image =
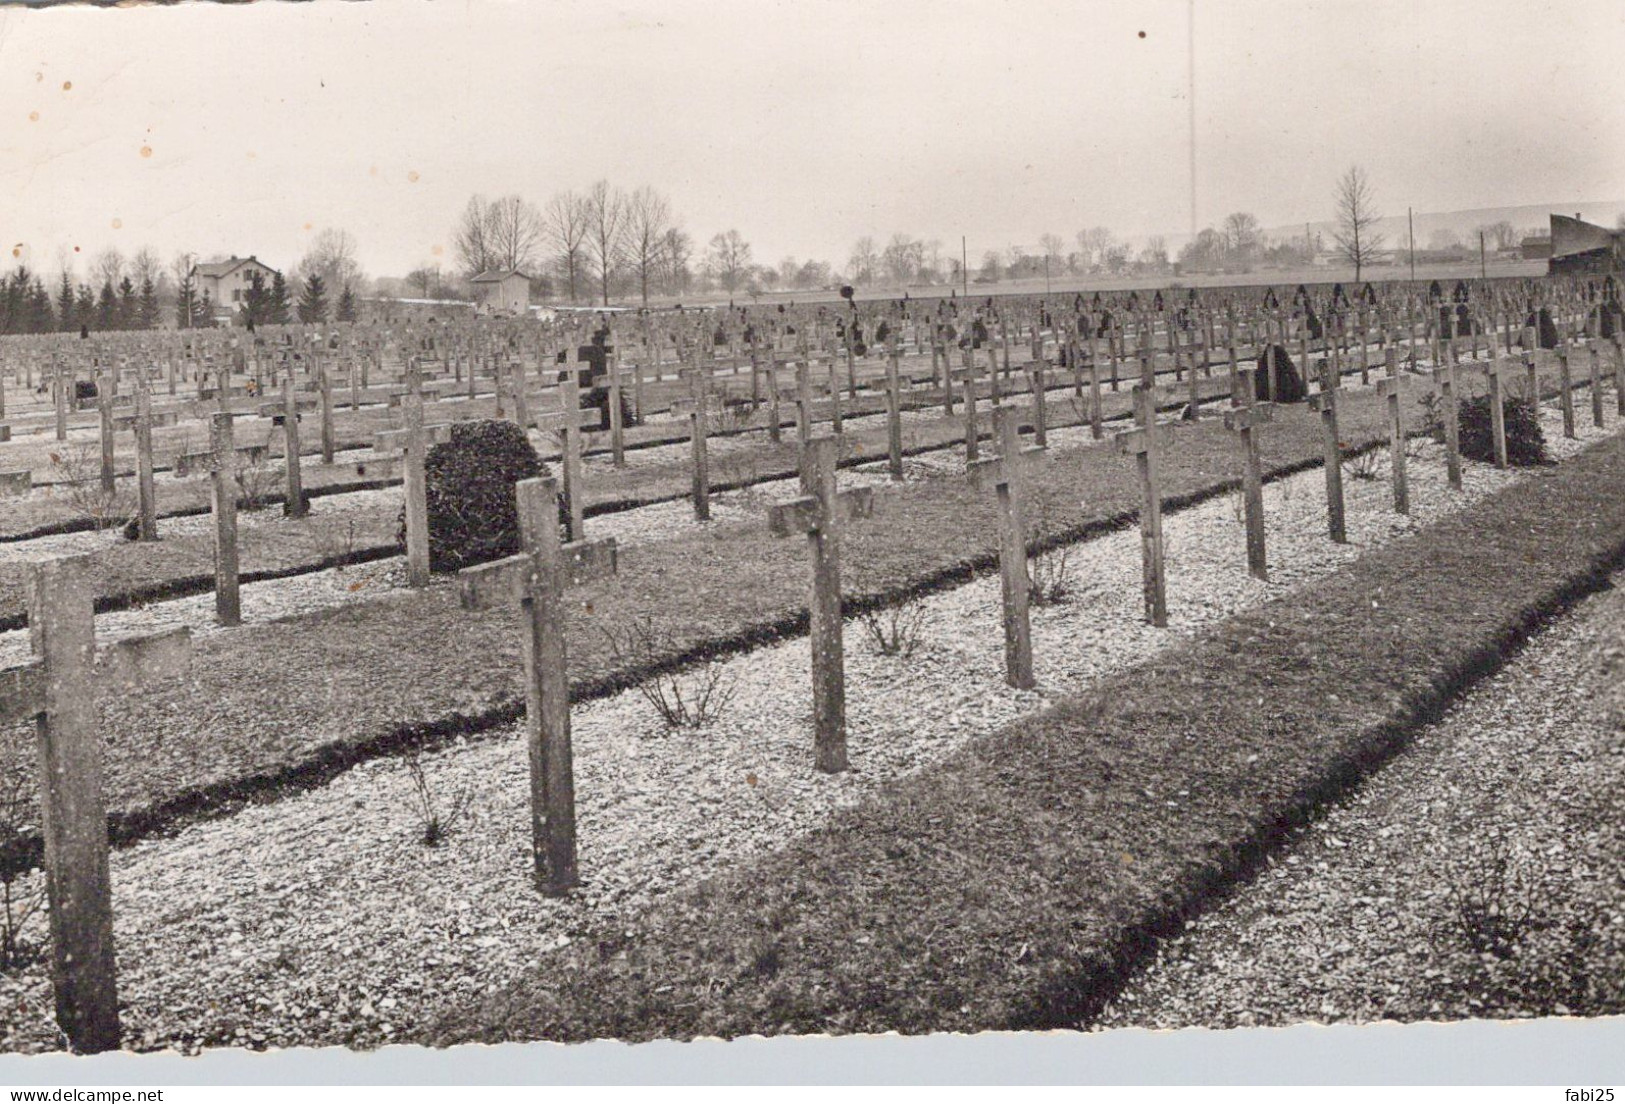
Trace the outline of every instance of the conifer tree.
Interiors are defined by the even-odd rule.
[[[197,305],[197,311],[194,321],[194,327],[207,329],[215,327],[214,306],[210,292],[206,288],[201,300]]]
[[[193,328],[197,323],[196,316],[200,306],[195,284],[191,274],[187,273],[183,278],[177,292],[175,320],[177,328],[184,329]]]
[[[20,267],[0,284],[0,334],[21,333],[26,329],[28,274],[24,267]]]
[[[137,325],[140,329],[149,330],[156,328],[159,322],[159,304],[155,285],[151,277],[147,276],[143,280],[139,293],[137,308]]]
[[[29,316],[30,332],[38,334],[49,333],[54,329],[55,320],[53,314],[51,297],[42,280],[36,276],[30,298]]]
[[[65,270],[61,276],[57,300],[57,326],[60,331],[70,331],[74,329],[74,320],[76,312],[74,288],[69,274]]]
[[[118,288],[117,328],[121,330],[129,330],[138,326],[139,306],[137,291],[130,277],[125,275],[120,281]]]
[[[72,321],[71,330],[79,330],[93,325],[96,319],[97,305],[95,294],[88,284],[82,284],[79,288]]]
[[[119,306],[117,294],[111,281],[106,281],[103,285],[100,297],[94,309],[95,329],[101,332],[109,332],[119,328]]]
[[[275,272],[273,276],[269,299],[267,321],[278,326],[290,323],[292,317],[290,297],[286,282],[281,272]]]
[[[350,323],[357,320],[356,300],[352,290],[347,284],[343,289],[338,303],[336,321]]]
[[[266,286],[263,275],[256,270],[250,273],[248,288],[243,292],[241,311],[245,323],[257,326],[269,320],[270,293]]]
[[[306,278],[297,308],[299,321],[306,324],[318,324],[326,321],[327,309],[326,289],[320,275],[314,273]]]

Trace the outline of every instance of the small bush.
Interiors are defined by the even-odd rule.
[[[28,934],[29,922],[44,909],[45,901],[44,879],[30,879],[18,868],[0,865],[0,973],[7,973],[29,965],[42,958],[42,943]],[[24,821],[29,805],[29,777],[18,762],[7,762],[0,771],[0,853],[10,854],[17,850],[26,828]]]
[[[1072,545],[1063,545],[1046,553],[1029,557],[1028,567],[1029,581],[1029,603],[1040,608],[1060,604],[1068,600],[1075,591],[1071,561]],[[1058,529],[1052,518],[1057,506],[1047,497],[1041,497],[1037,505],[1036,516],[1028,525],[1028,545],[1036,543]]]
[[[90,521],[97,530],[109,529],[121,525],[129,515],[134,504],[133,488],[116,480],[112,491],[105,490],[100,481],[100,443],[80,442],[63,447],[62,451],[49,453],[50,464],[64,476],[61,483],[69,509],[77,516]]]
[[[1502,840],[1491,846],[1488,856],[1446,874],[1447,926],[1454,938],[1475,954],[1488,954],[1505,960],[1516,955],[1535,926],[1537,913],[1533,880],[1524,858]]]
[[[417,838],[423,846],[436,847],[446,840],[467,814],[474,795],[473,786],[466,783],[457,787],[444,803],[436,796],[423,767],[419,750],[413,747],[406,754],[406,765],[413,785],[412,807],[418,826]]]
[[[731,676],[724,664],[712,661],[692,673],[658,670],[636,682],[636,689],[657,712],[667,730],[701,729],[717,720],[732,701],[736,689]],[[619,630],[602,629],[616,661],[636,670],[650,667],[678,651],[669,633],[657,628],[651,618],[644,614]]]
[[[1072,546],[1063,546],[1049,552],[1033,557],[1029,561],[1029,600],[1032,605],[1042,607],[1057,605],[1067,601],[1075,591],[1072,568],[1069,561]]]
[[[1545,440],[1536,408],[1524,399],[1506,398],[1502,404],[1509,465],[1517,466],[1534,466],[1548,462]],[[1460,454],[1467,458],[1491,464],[1495,458],[1490,400],[1487,395],[1460,400],[1458,412]]]
[[[858,618],[872,647],[880,655],[909,658],[919,645],[921,634],[928,618],[928,608],[923,599],[915,597],[883,609],[872,609],[859,614]]]
[[[450,440],[431,448],[425,461],[425,491],[428,518],[430,565],[435,572],[450,572],[517,553],[522,547],[514,485],[522,480],[550,474],[521,428],[509,421],[485,420],[459,423],[452,427]],[[397,542],[405,547],[404,507],[399,520]],[[567,510],[561,494],[560,514]]]
[[[1352,454],[1344,452],[1344,469],[1352,478],[1364,481],[1373,481],[1377,479],[1381,460],[1382,451],[1377,448],[1369,448],[1362,452]]]

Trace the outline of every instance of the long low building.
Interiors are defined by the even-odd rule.
[[[1551,230],[1551,251],[1548,267],[1548,275],[1577,275],[1625,272],[1625,231],[1618,231],[1585,222],[1578,218],[1551,214],[1550,218]]]

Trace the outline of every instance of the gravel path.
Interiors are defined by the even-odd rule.
[[[446,1008],[513,978],[548,953],[602,923],[634,923],[639,908],[728,864],[742,863],[819,824],[830,813],[1101,676],[1135,664],[1208,624],[1329,573],[1358,554],[1524,476],[1469,464],[1464,495],[1446,488],[1437,448],[1418,441],[1412,466],[1412,519],[1392,514],[1385,481],[1349,480],[1350,546],[1325,540],[1321,472],[1309,471],[1265,488],[1274,578],[1266,585],[1245,574],[1244,536],[1233,496],[1168,516],[1171,633],[1139,620],[1139,533],[1118,532],[1070,550],[1076,599],[1034,612],[1039,690],[1021,693],[1003,685],[998,579],[988,576],[925,600],[921,647],[910,659],[877,656],[857,624],[847,630],[851,772],[830,778],[812,772],[807,640],[760,649],[719,666],[734,699],[724,717],[698,732],[668,733],[637,689],[573,710],[583,892],[568,900],[546,900],[530,892],[526,756],[519,728],[414,759],[375,759],[329,784],[114,853],[113,870],[127,1039],[131,1046],[374,1044],[410,1036]],[[56,1046],[45,973],[35,968],[0,981],[0,1050],[31,1050]],[[439,812],[463,809],[447,841],[435,848],[421,845],[423,793]],[[1557,440],[1559,454],[1579,446]]]
[[[1619,678],[1625,629],[1625,590],[1615,589],[1590,598],[1418,735],[1413,747],[1303,833],[1251,883],[1190,925],[1104,1012],[1099,1027],[1220,1027],[1322,1022],[1625,1013],[1625,716],[1598,708]]]

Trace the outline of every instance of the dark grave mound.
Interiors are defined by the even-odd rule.
[[[1555,349],[1559,343],[1557,329],[1549,310],[1543,307],[1527,316],[1524,328],[1534,328],[1537,332],[1537,347],[1543,349]]]
[[[1267,359],[1267,351],[1258,355],[1254,377],[1255,396],[1258,400],[1291,403],[1305,401],[1307,393],[1302,376],[1284,345],[1273,345],[1278,393],[1272,397],[1269,393],[1269,375]]]

